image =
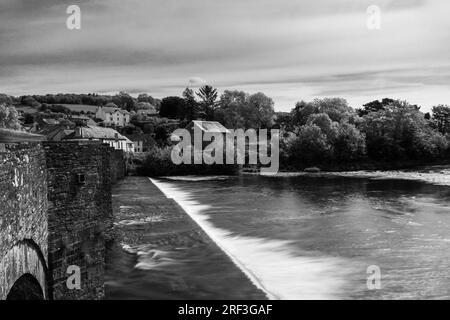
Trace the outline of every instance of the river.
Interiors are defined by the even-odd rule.
[[[450,299],[450,186],[379,175],[375,178],[370,176],[294,175],[281,177],[248,176],[230,177],[177,177],[152,179],[153,183],[168,197],[174,199],[229,257],[255,286],[272,299]],[[379,289],[369,288],[367,284],[369,275],[368,269],[374,266],[380,270]],[[207,270],[198,270],[198,263],[196,273],[205,275],[205,282],[209,282]],[[199,292],[197,296],[191,295],[182,298],[200,298],[206,296]],[[214,292],[209,292],[208,298],[215,298]]]

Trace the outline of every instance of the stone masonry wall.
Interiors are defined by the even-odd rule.
[[[112,150],[110,160],[111,158],[111,181],[114,185],[117,181],[124,178],[126,174],[126,169],[124,152],[121,150]]]
[[[25,272],[33,274],[41,284],[45,296],[47,296],[45,278],[47,264],[48,244],[47,197],[47,181],[45,156],[42,145],[38,143],[21,143],[19,144],[2,144],[0,150],[0,299],[4,299],[15,280]]]
[[[123,152],[115,150],[106,145],[93,141],[75,142],[27,142],[0,144],[0,300],[5,299],[14,282],[25,273],[31,273],[40,283],[45,298],[56,299],[100,299],[104,297],[105,243],[112,235],[112,217],[111,188],[112,182],[125,176],[125,164]],[[69,266],[79,266],[81,273],[81,290],[68,290],[66,282],[69,276],[67,272]]]
[[[48,211],[49,235],[49,266],[52,276],[50,286],[54,299],[99,299],[104,298],[105,243],[108,230],[112,228],[111,185],[111,148],[96,142],[44,142],[47,163],[48,191],[49,207]],[[66,283],[68,275],[67,268],[72,265],[79,266],[81,273],[81,290],[68,290]]]

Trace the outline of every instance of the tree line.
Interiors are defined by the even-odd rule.
[[[160,116],[169,118],[189,121],[198,119],[202,120],[217,121],[229,128],[271,128],[274,124],[275,116],[274,103],[271,98],[260,92],[254,94],[250,94],[243,91],[233,90],[226,90],[219,96],[217,89],[209,85],[205,85],[196,92],[189,88],[185,89],[181,97],[173,96],[162,99],[159,112]]]
[[[48,107],[52,105],[62,105],[66,104],[73,105],[78,105],[107,106],[108,104],[129,111],[135,111],[140,109],[151,108],[159,109],[160,100],[153,97],[145,93],[141,94],[136,98],[125,92],[122,91],[115,95],[102,95],[93,93],[85,94],[73,94],[67,93],[38,95],[26,95],[17,97],[9,96],[2,94],[0,97],[0,101],[2,100],[7,104],[22,105],[37,108],[41,107],[43,105]]]
[[[153,133],[163,145],[168,143],[169,129],[177,125],[182,126],[195,119],[217,121],[229,128],[257,129],[262,128],[280,128],[281,163],[287,166],[298,167],[347,163],[361,163],[373,161],[393,162],[397,161],[426,162],[449,159],[450,153],[450,107],[446,105],[433,106],[431,113],[423,113],[419,106],[403,101],[387,98],[370,102],[357,109],[350,107],[344,98],[324,98],[311,101],[299,101],[290,112],[275,112],[273,100],[262,92],[251,94],[237,90],[225,90],[220,96],[216,88],[206,85],[195,91],[187,87],[181,96],[169,96],[156,103],[153,97],[144,94],[134,98],[123,92],[109,98],[105,105],[120,107],[131,111],[148,108],[153,103],[158,104],[159,117],[138,115],[134,116],[131,124],[140,125],[144,132]],[[8,109],[7,105],[30,100],[27,96],[16,98],[0,94],[0,125],[5,126],[14,122],[17,112]],[[51,103],[46,94],[46,101],[40,96],[33,98],[40,103]],[[49,109],[63,113],[63,109],[53,107]],[[59,95],[67,98],[73,95]],[[179,121],[172,123],[170,119]]]
[[[284,165],[292,167],[303,167],[311,165],[335,166],[340,164],[372,162],[381,162],[414,163],[448,159],[450,155],[450,107],[446,105],[433,106],[431,113],[423,113],[418,106],[404,101],[387,98],[370,102],[357,109],[350,107],[344,98],[324,98],[298,102],[290,112],[275,112],[273,100],[263,93],[249,94],[243,91],[233,90],[226,90],[219,96],[217,89],[210,86],[204,86],[196,92],[189,88],[184,91],[182,97],[168,97],[161,100],[160,116],[182,120],[200,119],[217,121],[229,128],[278,128],[281,132],[281,161]]]
[[[450,119],[450,107],[441,105],[432,108],[432,115],[422,113],[417,105],[412,105],[405,101],[386,99],[371,102],[356,110],[348,106],[346,99],[336,98],[315,99],[311,102],[300,101],[289,114],[285,115],[281,124],[283,130],[282,149],[285,162],[292,164],[333,164],[370,161],[403,162],[407,163],[418,162],[426,162],[448,158],[449,154],[450,131],[447,124]]]

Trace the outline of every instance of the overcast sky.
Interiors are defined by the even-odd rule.
[[[123,90],[133,94],[144,92],[159,98],[171,95],[180,95],[187,85],[194,88],[204,83],[223,89],[240,89],[252,93],[261,91],[274,98],[276,110],[288,111],[300,100],[308,100],[318,97],[345,97],[354,108],[372,100],[386,97],[401,98],[428,108],[439,103],[450,104],[450,1],[445,0],[233,0],[18,0],[0,0],[0,92],[15,95],[67,92],[82,93],[113,93]],[[81,30],[70,30],[66,28],[67,6],[77,4],[81,9]],[[381,8],[381,30],[369,30],[366,25],[368,6],[374,4]]]

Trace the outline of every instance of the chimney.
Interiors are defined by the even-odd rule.
[[[77,126],[75,129],[75,136],[81,138],[82,138],[82,128],[81,126]]]

